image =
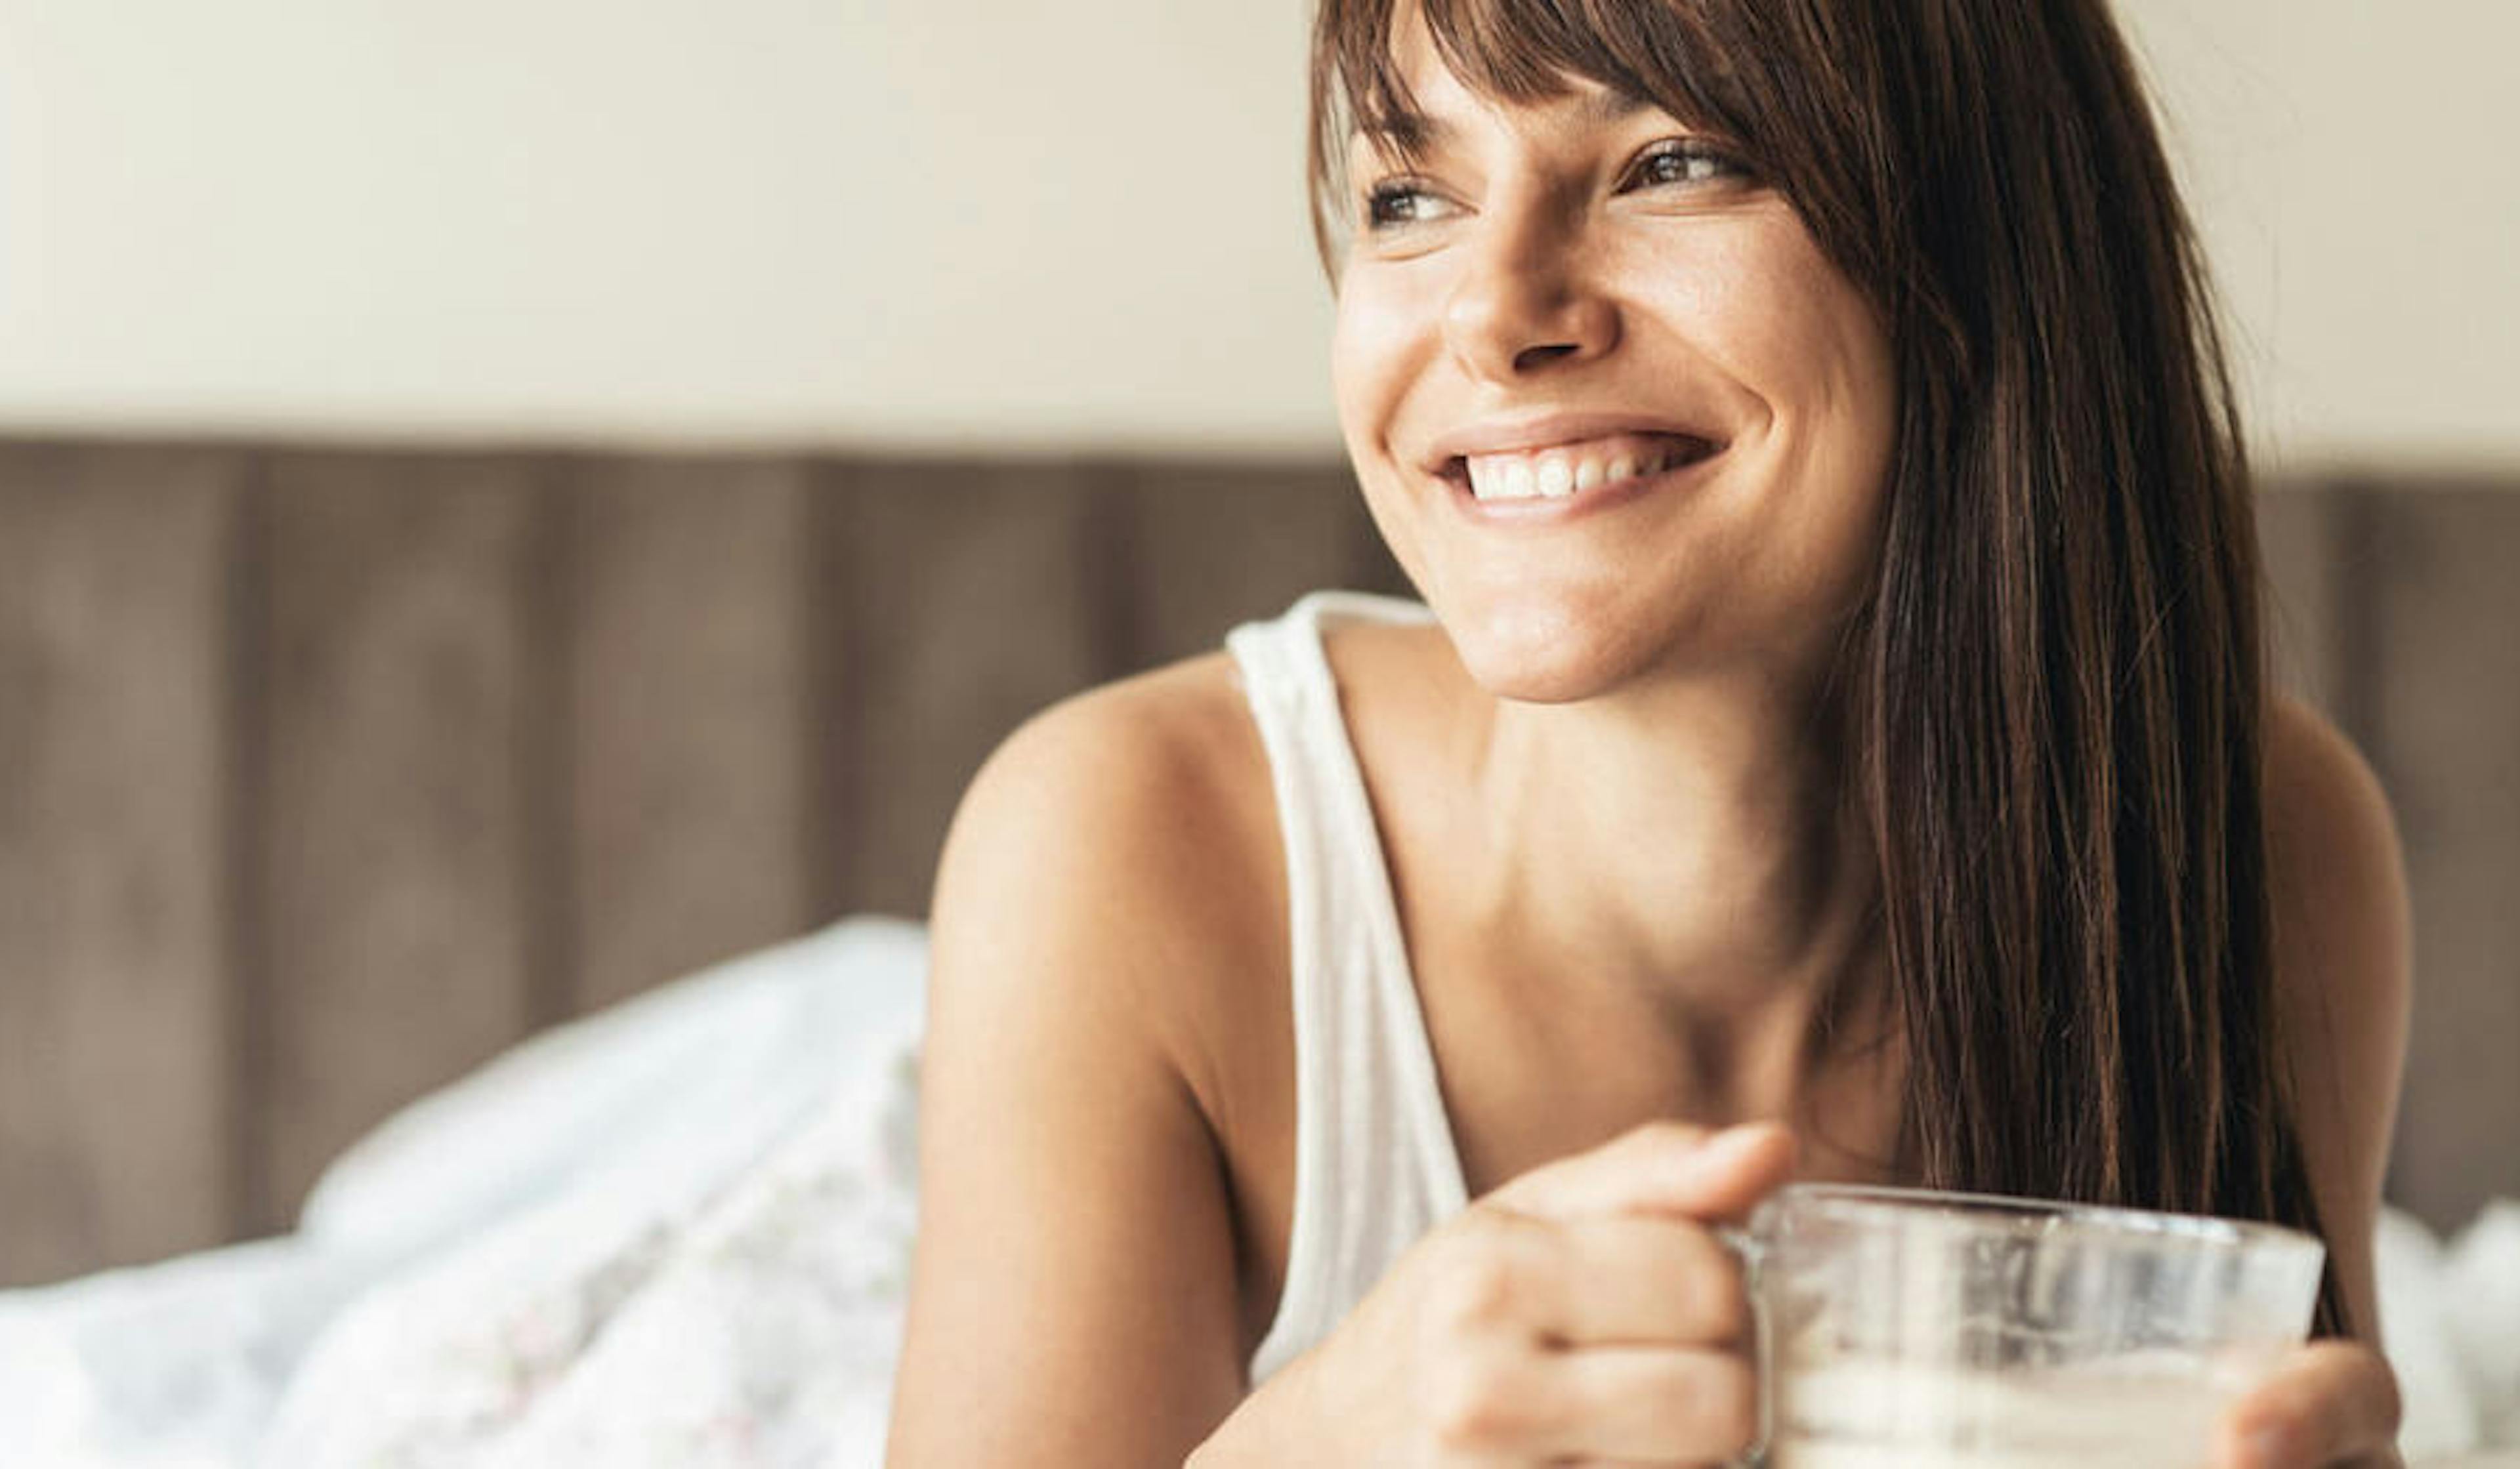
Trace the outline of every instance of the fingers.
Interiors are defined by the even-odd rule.
[[[1745,1358],[1722,1351],[1614,1348],[1558,1355],[1537,1378],[1526,1405],[1535,1414],[1533,1441],[1542,1452],[1582,1463],[1724,1464],[1748,1450],[1758,1431],[1755,1377]]]
[[[1748,1338],[1749,1305],[1738,1261],[1709,1230],[1687,1222],[1632,1216],[1580,1220],[1556,1225],[1561,1246],[1552,1259],[1552,1281],[1545,1316],[1550,1344],[1561,1346],[1726,1345]]]
[[[1577,1349],[1598,1346],[1724,1346],[1747,1340],[1751,1313],[1739,1263],[1710,1230],[1685,1221],[1630,1216],[1557,1222],[1496,1211],[1457,1225],[1447,1248],[1425,1259],[1419,1321],[1437,1344],[1486,1339],[1529,1351]]]
[[[1492,1192],[1485,1201],[1514,1211],[1556,1220],[1620,1213],[1667,1214],[1704,1221],[1739,1220],[1790,1176],[1795,1152],[1791,1133],[1779,1126],[1763,1122],[1712,1133],[1681,1123],[1655,1123],[1637,1129],[1602,1146],[1525,1174]]]
[[[1416,1328],[1432,1349],[1420,1355],[1417,1418],[1448,1451],[1567,1464],[1716,1465],[1732,1458],[1751,1441],[1755,1384],[1747,1358],[1733,1348],[1748,1335],[1749,1308],[1738,1261],[1704,1222],[1739,1219],[1789,1177],[1795,1152],[1789,1132],[1770,1124],[1712,1133],[1679,1124],[1656,1124],[1512,1180],[1425,1243],[1409,1277]]]
[[[1609,1349],[1516,1358],[1494,1356],[1462,1362],[1434,1387],[1425,1407],[1438,1450],[1480,1462],[1577,1464],[1641,1462],[1666,1466],[1722,1464],[1737,1457],[1752,1442],[1757,1429],[1756,1382],[1747,1361],[1734,1354],[1703,1349]]]
[[[2396,1377],[2384,1359],[2366,1345],[2343,1341],[2324,1341],[2306,1347],[2231,1409],[2226,1420],[2223,1462],[2231,1469],[2323,1469],[2393,1450],[2402,1411]]]

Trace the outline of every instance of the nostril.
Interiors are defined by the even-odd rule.
[[[1514,354],[1513,365],[1517,372],[1526,372],[1543,368],[1555,361],[1578,354],[1580,348],[1574,343],[1552,343],[1523,348]]]

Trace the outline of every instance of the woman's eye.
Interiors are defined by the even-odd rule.
[[[1418,182],[1407,180],[1390,180],[1374,185],[1369,193],[1365,208],[1367,226],[1373,230],[1382,230],[1428,222],[1450,213],[1452,208],[1449,202]]]
[[[1747,178],[1749,170],[1741,161],[1701,138],[1669,140],[1649,147],[1629,169],[1629,187],[1650,188],[1679,185],[1694,185]]]

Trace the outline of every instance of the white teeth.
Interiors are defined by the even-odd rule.
[[[1663,449],[1622,447],[1608,455],[1562,450],[1473,456],[1462,460],[1472,493],[1480,501],[1562,499],[1643,475],[1659,474],[1683,452],[1676,446]]]

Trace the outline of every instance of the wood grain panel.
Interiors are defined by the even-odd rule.
[[[624,459],[587,462],[571,471],[566,645],[571,806],[569,926],[574,1008],[602,1005],[706,963],[799,932],[812,914],[807,864],[805,476],[799,466],[779,462]]]
[[[1026,717],[1111,672],[1112,548],[1097,529],[1107,522],[1108,498],[1084,467],[873,464],[846,468],[821,522],[828,617],[842,625],[830,654],[838,661],[823,705],[843,711],[844,726],[826,744],[840,776],[835,792],[837,909],[923,915],[944,832],[961,792],[989,751]]]
[[[1222,467],[1186,465],[1136,469],[1127,481],[1127,562],[1135,589],[1124,660],[1132,667],[1148,667],[1217,649],[1230,629],[1247,620],[1275,616],[1307,591],[1330,587],[1389,590],[1395,581],[1346,467]]]
[[[254,1203],[259,1224],[284,1224],[324,1162],[385,1113],[519,1039],[530,1017],[529,830],[547,791],[529,784],[529,591],[540,579],[537,511],[545,504],[528,462],[497,459],[304,454],[272,461],[263,511],[268,704],[263,714],[261,909],[268,1012],[254,1099],[267,1151]]]
[[[0,450],[0,1285],[23,1283],[215,1244],[228,1236],[231,1179],[221,863],[222,698],[226,542],[240,462],[213,452],[14,448]]]
[[[2367,750],[2396,806],[2408,853],[2415,917],[2416,992],[2408,1072],[2392,1179],[2393,1195],[2439,1224],[2460,1224],[2492,1195],[2520,1195],[2520,903],[2513,900],[2520,877],[2520,579],[2512,573],[2520,543],[2520,496],[2480,488],[2388,494],[2368,506],[2371,626],[2365,666],[2352,675],[2370,685]]]

